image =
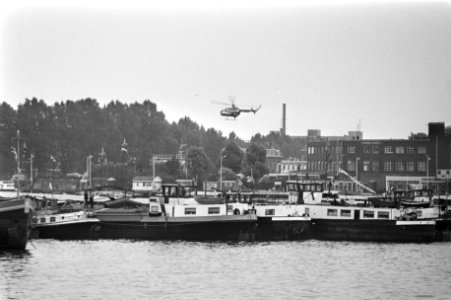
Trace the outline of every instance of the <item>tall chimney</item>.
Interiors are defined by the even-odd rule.
[[[284,135],[286,134],[286,105],[287,104],[283,103],[283,113],[282,124],[282,128],[281,132],[283,136]]]

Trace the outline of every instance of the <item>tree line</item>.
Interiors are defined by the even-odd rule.
[[[149,100],[127,104],[117,101],[113,101],[101,107],[95,99],[88,98],[75,101],[69,100],[49,105],[43,100],[34,98],[26,100],[15,109],[5,102],[0,105],[0,178],[8,179],[17,172],[15,156],[20,151],[21,171],[27,174],[26,167],[33,154],[33,169],[38,170],[37,176],[44,174],[57,166],[62,174],[86,172],[86,157],[93,154],[95,162],[99,153],[104,150],[110,162],[106,168],[94,168],[98,175],[112,176],[108,173],[117,173],[122,165],[127,166],[127,173],[148,175],[152,168],[152,155],[157,154],[176,154],[184,144],[186,163],[183,167],[176,161],[169,161],[162,165],[158,165],[159,173],[172,178],[182,177],[194,178],[199,182],[217,179],[221,160],[223,168],[223,179],[232,179],[238,173],[258,179],[268,172],[265,163],[266,152],[265,147],[280,147],[290,155],[294,152],[291,139],[273,133],[267,136],[256,134],[247,144],[232,132],[225,138],[221,131],[211,128],[207,129],[187,117],[182,118],[177,122],[168,123],[163,112],[157,110],[157,105]],[[128,145],[125,155],[121,150],[124,139]],[[19,149],[17,149],[17,130],[20,131]]]

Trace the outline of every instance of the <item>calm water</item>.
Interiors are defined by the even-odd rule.
[[[451,243],[417,244],[387,244],[307,241],[303,242],[239,243],[152,242],[112,241],[70,241],[36,240],[23,252],[0,252],[0,299],[297,299],[304,298],[327,299],[409,299],[418,298],[451,299]]]

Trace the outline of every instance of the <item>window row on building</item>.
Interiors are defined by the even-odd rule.
[[[359,170],[363,170],[363,172],[378,172],[382,171],[387,172],[426,172],[426,161],[391,161],[385,160],[381,166],[379,161],[363,161],[359,166]],[[347,160],[347,171],[356,171],[356,160]]]
[[[386,160],[381,163],[379,160],[366,160],[361,162],[357,161],[360,170],[364,172],[427,172],[427,166],[425,161],[396,161]],[[328,171],[338,170],[339,164],[335,160],[328,165],[325,161],[311,161],[307,163],[307,167],[309,171],[323,171],[330,170]],[[346,163],[346,171],[356,172],[356,160],[348,160]]]
[[[341,146],[311,146],[307,147],[307,154],[324,154],[328,152],[332,154],[337,154],[337,153],[341,154],[342,152],[343,147]]]
[[[379,154],[381,150],[386,154],[427,154],[427,146],[397,146],[389,145],[383,146],[383,150],[380,144],[362,144],[362,152],[365,154]],[[331,147],[323,146],[308,146],[307,149],[307,154],[323,154],[328,153],[335,154],[343,152],[343,146],[329,146]],[[346,153],[351,154],[357,153],[357,145],[350,145],[345,147]]]
[[[307,162],[307,170],[312,171],[326,171],[326,167],[328,171],[332,170],[338,170],[339,165],[340,164],[335,161],[333,161],[329,164],[328,164],[324,161],[311,161]]]
[[[383,147],[383,153],[386,154],[427,154],[427,146],[399,146],[387,145]],[[362,144],[362,152],[365,154],[379,154],[381,149],[380,148],[380,144]],[[356,154],[356,146],[354,145],[352,146],[347,146],[347,154]]]

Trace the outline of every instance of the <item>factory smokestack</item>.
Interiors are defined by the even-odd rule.
[[[282,125],[281,132],[283,136],[286,135],[286,105],[287,104],[283,103],[283,108]]]

